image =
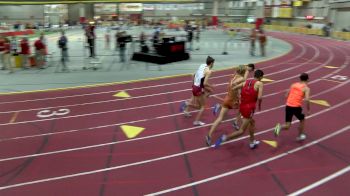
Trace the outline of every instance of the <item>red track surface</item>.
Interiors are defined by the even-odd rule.
[[[313,99],[327,100],[332,107],[312,105],[312,113],[308,116],[306,129],[309,138],[303,143],[294,142],[298,131],[295,123],[289,132],[283,132],[277,140],[279,145],[276,149],[262,143],[257,150],[249,150],[247,135],[215,149],[205,147],[204,138],[210,126],[192,127],[192,119],[186,119],[178,111],[179,103],[191,95],[189,77],[180,77],[99,87],[0,96],[0,195],[141,195],[163,191],[171,195],[283,195],[295,192],[345,168],[349,167],[350,157],[348,142],[350,135],[350,118],[347,114],[350,108],[349,91],[349,79],[342,81],[330,78],[336,75],[349,77],[350,47],[349,43],[307,36],[273,33],[272,36],[282,39],[293,45],[293,51],[279,58],[257,64],[273,82],[265,84],[264,91],[263,110],[256,113],[257,130],[256,139],[276,140],[271,132],[275,124],[284,120],[284,93],[291,83],[298,80],[298,75],[303,72],[309,72],[311,79],[310,86]],[[350,180],[349,171],[307,191],[306,195],[349,195],[350,191],[346,186]],[[216,71],[210,82],[216,84],[215,93],[221,97],[225,94],[227,82],[232,71]],[[127,139],[119,127],[124,124],[134,126],[145,127],[144,131],[134,139]],[[38,118],[37,113],[47,108],[53,111],[68,107],[70,114],[45,118]],[[232,131],[230,118],[219,126],[215,136]],[[119,90],[124,90],[130,94],[131,98],[123,99],[112,97]],[[202,120],[209,123],[213,122],[214,118],[208,108]],[[211,97],[209,105],[219,101]],[[334,69],[324,68],[327,65],[339,67]]]

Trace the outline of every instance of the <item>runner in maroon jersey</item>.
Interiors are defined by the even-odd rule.
[[[233,133],[227,136],[223,135],[216,141],[215,146],[216,147],[220,146],[221,143],[226,141],[231,140],[241,135],[249,128],[250,139],[250,143],[249,145],[251,149],[255,149],[260,142],[256,140],[254,136],[255,128],[255,119],[254,121],[253,116],[256,106],[257,101],[258,105],[259,112],[261,109],[262,96],[263,88],[263,84],[261,80],[264,74],[262,70],[256,70],[254,74],[254,79],[247,80],[242,84],[237,86],[237,88],[242,88],[241,92],[240,111],[243,118],[242,120],[242,124],[237,132],[233,132]]]

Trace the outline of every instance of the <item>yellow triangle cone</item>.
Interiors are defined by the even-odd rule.
[[[340,67],[332,66],[323,66],[326,68],[335,69]]]
[[[276,141],[262,140],[263,142],[275,148],[279,145],[278,144]]]
[[[115,97],[127,98],[131,97],[128,93],[124,91],[121,91],[113,95]]]
[[[121,126],[120,126],[122,130],[127,137],[127,138],[131,139],[129,138],[133,138],[140,134],[145,128],[141,127],[131,126],[127,125],[123,125]]]
[[[275,81],[267,78],[264,78],[260,81],[265,82],[270,82]]]
[[[310,100],[311,103],[313,103],[328,107],[330,107],[330,105],[327,101],[323,100]]]

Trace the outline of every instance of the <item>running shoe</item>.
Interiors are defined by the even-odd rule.
[[[281,126],[280,123],[277,123],[274,129],[274,133],[275,137],[279,136],[281,130]]]
[[[205,138],[207,146],[210,146],[211,144],[211,136],[210,138],[208,134],[206,137],[205,135]]]
[[[253,142],[249,144],[250,149],[254,149],[257,148],[260,143],[260,141],[254,140]]]
[[[227,137],[225,134],[223,135],[215,142],[215,146],[213,147],[217,148],[224,142],[226,141]]]
[[[184,112],[186,108],[187,104],[186,105],[186,101],[185,101],[181,103],[180,107],[179,111],[180,109],[180,112]]]
[[[219,105],[218,103],[214,105],[213,110],[213,114],[216,116],[220,110],[220,106],[221,108],[220,103]]]
[[[194,121],[193,124],[195,126],[202,126],[206,124],[206,123],[199,121]]]
[[[240,127],[239,126],[237,122],[237,121],[234,120],[232,123],[232,126],[237,130],[239,130]]]
[[[305,134],[301,134],[295,139],[298,141],[302,141],[306,139],[306,135]]]
[[[192,116],[189,112],[185,112],[185,110],[183,113],[186,118],[188,118]]]

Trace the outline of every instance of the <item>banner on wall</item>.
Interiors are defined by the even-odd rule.
[[[293,1],[293,5],[294,7],[298,7],[303,6],[303,1],[302,1],[296,0],[298,1]]]
[[[117,8],[117,4],[109,4],[105,3],[101,3],[99,4],[94,4],[94,9],[95,13],[100,14],[112,14],[116,13]]]
[[[279,13],[278,17],[281,18],[292,18],[292,8],[290,7],[280,7],[279,9]]]
[[[141,3],[120,3],[119,6],[119,10],[125,12],[139,12],[143,10],[143,4]]]

